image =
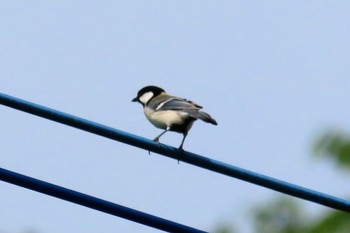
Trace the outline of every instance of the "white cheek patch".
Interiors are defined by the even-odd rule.
[[[140,102],[143,102],[141,103],[145,104],[152,98],[154,94],[151,92],[147,92],[145,93],[139,98]]]

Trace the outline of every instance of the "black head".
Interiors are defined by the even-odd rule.
[[[154,97],[159,95],[160,94],[165,92],[162,88],[155,86],[146,86],[138,91],[137,97],[136,97],[131,101],[135,102],[139,102],[143,105],[146,105],[150,99],[151,100]]]

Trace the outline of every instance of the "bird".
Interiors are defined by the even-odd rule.
[[[179,149],[183,151],[183,144],[194,122],[198,119],[217,126],[218,122],[207,113],[200,110],[203,107],[189,100],[167,94],[164,89],[157,86],[149,85],[151,86],[146,86],[139,90],[136,97],[132,99],[132,102],[139,102],[143,107],[144,113],[147,119],[156,127],[165,130],[152,140],[160,144],[159,138],[167,132],[171,131],[184,134],[179,148]]]

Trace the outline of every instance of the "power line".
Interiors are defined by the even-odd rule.
[[[0,94],[0,104],[48,119],[64,124],[92,133],[115,140],[169,157],[178,160],[219,173],[236,178],[286,194],[303,199],[346,212],[350,212],[350,202],[346,200],[286,182],[267,176],[228,164],[189,152],[180,150],[176,148],[167,145],[161,144],[161,146],[157,143],[151,140],[138,136],[94,122],[65,113],[36,104],[4,94]]]
[[[42,193],[61,199],[87,207],[106,213],[123,218],[161,230],[169,232],[180,233],[206,233],[203,231],[174,222],[142,212],[107,201],[88,195],[62,187],[33,178],[1,168],[0,169],[0,180]]]

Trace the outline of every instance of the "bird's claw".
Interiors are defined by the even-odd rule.
[[[178,148],[180,151],[180,155],[179,153],[178,158],[177,161],[179,165],[180,158],[182,154],[183,156],[184,150],[182,146],[181,144],[180,147]]]
[[[160,149],[161,145],[159,141],[159,138],[156,138],[152,140],[157,143]],[[151,154],[149,149],[148,154],[150,155]]]

